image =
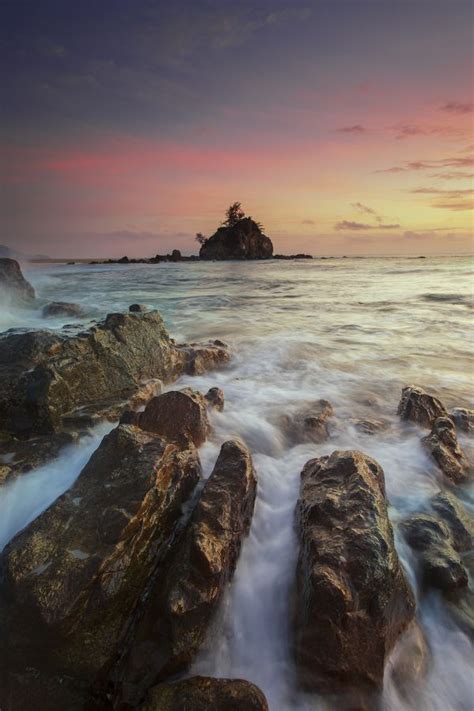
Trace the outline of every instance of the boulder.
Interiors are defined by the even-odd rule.
[[[355,419],[354,422],[354,426],[356,430],[363,434],[370,435],[374,435],[387,430],[391,424],[385,420],[367,419]]]
[[[402,389],[402,396],[398,408],[398,413],[403,420],[410,420],[418,424],[425,426],[431,426],[437,417],[446,417],[448,414],[444,406],[439,399],[425,392],[422,388],[415,385],[411,385]]]
[[[183,372],[191,374],[226,363],[230,357],[227,347],[214,345],[177,346],[169,337],[159,312],[109,314],[106,319],[81,333],[72,335],[42,331],[26,333],[7,334],[0,338],[0,430],[22,438],[51,433],[62,429],[64,416],[70,419],[92,413],[117,419],[126,405],[141,389],[144,381],[157,378],[165,382],[173,381]]]
[[[136,313],[143,313],[147,311],[147,307],[145,305],[136,303],[129,306],[129,312]]]
[[[66,316],[76,318],[80,318],[84,316],[84,312],[81,306],[75,303],[61,302],[51,302],[43,307],[42,314],[44,318],[53,317]]]
[[[31,284],[24,278],[19,264],[16,260],[8,258],[0,258],[0,294],[3,291],[10,295],[15,302],[22,306],[31,306],[35,300],[35,291]]]
[[[474,410],[465,408],[456,408],[452,410],[450,415],[454,422],[458,430],[466,433],[473,434],[474,432]]]
[[[10,542],[0,558],[0,631],[3,642],[0,666],[4,672],[0,684],[0,707],[6,708],[7,700],[28,688],[30,673],[34,670],[35,709],[69,709],[70,686],[86,690],[103,668],[115,659],[148,583],[175,536],[182,517],[183,506],[190,500],[200,476],[200,463],[194,448],[183,451],[155,435],[130,426],[119,426],[105,437],[71,488]],[[57,706],[48,705],[47,697],[53,687],[59,699]]]
[[[295,634],[295,655],[300,683],[305,689],[325,693],[343,693],[376,690],[382,686],[385,662],[397,639],[413,618],[415,602],[395,549],[392,528],[388,517],[383,470],[374,460],[357,451],[335,451],[332,455],[310,460],[302,470],[297,515],[300,550],[297,568],[294,612]]]
[[[112,684],[116,690],[115,703],[137,704],[150,686],[188,668],[206,637],[227,586],[233,575],[244,536],[248,533],[252,517],[256,492],[256,478],[250,454],[242,441],[227,441],[222,447],[213,472],[205,483],[202,493],[181,538],[171,553],[168,563],[150,594],[145,613],[138,623],[130,650],[115,667],[112,674]]]
[[[398,691],[407,702],[413,700],[413,692],[424,680],[428,672],[430,655],[428,645],[422,629],[417,620],[414,620],[409,627],[395,648],[390,660],[390,676]]]
[[[290,445],[306,442],[320,443],[328,439],[329,435],[328,420],[333,414],[333,409],[331,403],[326,400],[322,399],[311,403],[306,404],[291,415],[287,414],[283,415],[279,420],[279,424],[285,435]]]
[[[211,711],[263,711],[268,711],[268,706],[264,695],[259,688],[247,681],[238,679],[227,679],[203,677],[194,677],[172,684],[161,684],[154,687],[150,690],[144,703],[140,708],[140,711]]]
[[[455,484],[459,484],[466,481],[471,471],[471,468],[457,440],[455,424],[447,415],[446,417],[438,417],[433,423],[431,433],[421,441],[427,450],[432,456],[445,476]]]
[[[188,440],[198,447],[205,442],[210,431],[210,426],[207,413],[206,401],[200,393],[189,388],[178,391],[170,391],[151,399],[146,406],[144,411],[138,414],[137,423],[140,428],[158,434],[167,440],[178,443],[182,443],[186,446]]]
[[[202,260],[228,260],[251,259],[267,259],[273,256],[273,245],[270,239],[262,231],[255,221],[248,217],[239,220],[234,226],[221,226],[201,247],[199,255]]]
[[[224,397],[224,393],[221,389],[217,387],[213,387],[206,393],[205,398],[208,404],[208,407],[212,408],[220,412],[224,411],[224,404],[225,400]]]
[[[474,538],[474,519],[466,512],[461,503],[456,497],[447,492],[440,492],[430,499],[430,504],[432,509],[439,518],[448,526],[450,530],[454,548],[458,551],[468,551],[473,548]]]
[[[0,462],[3,458],[7,463],[0,467],[0,486],[21,474],[26,473],[41,466],[51,459],[57,458],[64,447],[75,444],[79,441],[79,437],[76,433],[62,432],[56,434],[24,440],[8,439],[0,443]]]

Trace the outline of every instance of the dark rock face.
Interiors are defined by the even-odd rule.
[[[133,705],[139,701],[150,686],[189,666],[204,640],[228,583],[234,572],[243,537],[249,532],[256,493],[256,479],[250,454],[244,444],[238,441],[229,441],[223,445],[214,469],[206,483],[188,524],[155,588],[150,594],[148,606],[136,629],[131,649],[114,670],[113,675],[119,699]]]
[[[168,441],[185,444],[189,441],[193,442],[196,447],[204,443],[210,431],[210,425],[207,414],[206,402],[202,394],[189,388],[178,391],[170,391],[151,399],[143,412],[138,414],[137,423],[140,428],[160,435]]]
[[[398,409],[398,413],[403,420],[410,420],[424,426],[431,426],[437,417],[446,417],[448,413],[439,399],[427,393],[421,388],[414,385],[406,386],[402,391],[402,395]]]
[[[249,682],[238,679],[226,679],[203,677],[193,677],[174,684],[161,684],[151,689],[144,704],[140,707],[141,711],[211,711],[262,711],[268,711],[268,706],[264,695],[259,688]]]
[[[474,541],[474,520],[466,512],[457,498],[448,492],[440,492],[430,499],[431,507],[438,517],[447,524],[450,530],[455,549],[459,551],[467,551],[472,548]]]
[[[129,306],[129,311],[133,313],[138,313],[136,312],[142,313],[147,311],[147,307],[145,305],[136,303],[138,304],[133,304]]]
[[[0,430],[21,437],[49,434],[62,428],[64,416],[70,416],[79,408],[88,408],[104,417],[111,412],[114,419],[139,390],[143,382],[157,378],[169,383],[184,372],[194,374],[227,362],[231,356],[226,346],[176,346],[167,333],[160,315],[157,311],[145,313],[109,314],[104,321],[77,335],[71,336],[48,332],[8,334],[0,338]]]
[[[209,389],[205,396],[208,406],[220,412],[224,411],[224,406],[225,402],[224,393],[219,387],[214,387]]]
[[[273,246],[271,241],[251,218],[243,218],[232,227],[220,227],[214,235],[209,238],[200,250],[200,258],[206,260],[270,259],[273,254]]]
[[[471,434],[474,434],[474,410],[469,409],[465,408],[455,408],[451,413],[451,417],[455,423],[458,430]]]
[[[413,617],[415,602],[394,547],[393,534],[387,513],[383,470],[375,461],[360,452],[350,451],[336,451],[332,455],[308,461],[303,470],[297,512],[300,549],[296,579],[295,620],[295,653],[300,681],[304,688],[325,693],[338,693],[376,689],[382,685],[385,661],[395,642]]]
[[[35,301],[35,293],[34,289],[31,285],[24,277],[19,264],[16,260],[7,258],[0,258],[0,291],[3,289],[12,296],[15,301],[21,306],[29,306]]]
[[[43,317],[69,316],[76,318],[81,318],[84,314],[83,310],[78,304],[65,302],[52,302],[43,307],[42,313]]]
[[[457,439],[455,426],[452,420],[447,416],[438,418],[434,421],[430,435],[426,437],[422,440],[425,447],[430,453],[437,463],[444,475],[456,484],[465,482],[471,472],[471,468],[459,444]]]
[[[287,439],[289,444],[296,444],[306,442],[320,443],[328,439],[329,433],[328,420],[333,414],[333,407],[329,401],[323,399],[307,404],[301,408],[292,415],[283,415],[279,423]]]
[[[8,459],[8,464],[0,464],[0,486],[19,475],[30,471],[42,465],[49,460],[58,457],[63,448],[77,443],[79,439],[78,435],[74,433],[62,432],[45,437],[33,438],[29,440],[7,440],[0,443],[0,455],[7,455]]]
[[[35,688],[35,709],[70,709],[70,687],[87,687],[118,652],[119,646],[150,576],[163,557],[176,532],[184,504],[190,500],[200,476],[200,463],[194,448],[181,451],[154,435],[134,427],[120,426],[106,436],[73,486],[8,545],[0,558],[0,620],[2,644],[0,699],[2,709],[22,688]],[[48,704],[51,688],[58,697],[58,705]],[[34,687],[28,679],[31,670],[36,670]]]

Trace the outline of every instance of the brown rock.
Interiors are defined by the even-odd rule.
[[[148,310],[146,305],[136,303],[129,306],[129,311],[133,313],[137,313],[138,312],[142,313],[147,311]]]
[[[151,689],[144,704],[140,707],[141,711],[211,711],[262,711],[268,711],[268,706],[264,695],[259,688],[249,682],[238,679],[226,679],[203,677],[193,677],[174,684],[161,684]]]
[[[470,434],[474,433],[474,410],[465,408],[456,408],[452,410],[450,415],[459,431],[465,432]]]
[[[7,258],[0,258],[0,289],[11,295],[12,298],[21,306],[31,306],[35,299],[35,293],[34,289],[31,285],[24,277],[19,264],[16,260]]]
[[[52,435],[34,438],[27,440],[17,440],[13,438],[8,441],[0,443],[0,457],[7,458],[7,465],[3,473],[3,479],[0,474],[0,486],[21,474],[26,473],[41,466],[51,459],[58,457],[63,448],[69,445],[76,444],[79,440],[79,436],[72,433],[64,432]]]
[[[176,533],[183,507],[192,495],[200,475],[200,465],[195,449],[181,451],[154,435],[133,427],[120,426],[106,436],[70,490],[61,496],[6,547],[0,559],[0,633],[3,640],[0,667],[4,672],[0,681],[0,704],[3,708],[34,679],[35,709],[69,709],[68,695],[72,687],[83,689],[93,682],[102,668],[116,658],[125,633],[132,621],[145,588]],[[54,697],[58,697],[57,706],[50,705],[51,687],[55,689]],[[13,709],[20,707],[10,702]]]
[[[273,252],[273,245],[269,237],[264,234],[258,224],[249,217],[245,217],[232,226],[221,226],[201,247],[199,255],[201,259],[208,260],[262,259],[272,258]]]
[[[427,393],[421,388],[413,384],[402,389],[402,395],[398,409],[398,413],[403,420],[410,420],[419,424],[427,426],[431,426],[437,417],[445,417],[448,413],[439,399]]]
[[[224,411],[224,393],[221,389],[217,387],[213,387],[206,393],[205,398],[208,403],[208,406],[213,408],[220,412]]]
[[[212,370],[225,364],[230,361],[230,352],[228,346],[221,341],[217,340],[204,344],[195,344],[178,346],[178,348],[185,358],[185,364],[184,368],[185,372],[191,375],[201,375],[208,370]]]
[[[47,318],[50,317],[65,316],[77,318],[81,318],[84,314],[83,310],[80,305],[74,303],[62,302],[51,302],[43,307],[42,313],[43,317]]]
[[[468,551],[472,549],[474,536],[474,519],[466,512],[461,503],[456,497],[447,492],[440,492],[430,499],[430,503],[433,510],[440,519],[449,527],[455,550],[460,551]]]
[[[224,444],[212,473],[204,486],[201,496],[157,586],[150,594],[146,612],[138,624],[130,651],[115,668],[113,675],[117,698],[124,703],[136,704],[150,686],[189,666],[203,642],[229,581],[233,576],[243,537],[247,535],[251,522],[256,492],[256,479],[250,454],[244,444],[238,441],[229,441]]]
[[[417,686],[421,684],[427,673],[429,664],[429,649],[422,629],[419,623],[415,620],[409,627],[396,646],[393,654],[391,658],[391,665],[390,674],[397,689],[402,696],[408,701],[412,697],[413,691]]]
[[[455,426],[452,420],[447,416],[438,418],[434,421],[430,435],[422,439],[422,441],[425,447],[436,461],[443,474],[455,484],[464,483],[472,470],[459,444],[457,439]]]
[[[373,435],[383,431],[387,430],[389,426],[388,422],[384,420],[366,419],[359,419],[354,421],[354,427],[360,432],[364,434]]]
[[[210,426],[207,413],[206,401],[200,393],[189,388],[178,391],[170,391],[151,399],[143,412],[139,413],[137,423],[143,429],[163,436],[166,440],[174,442],[185,443],[189,440],[193,442],[196,447],[204,443],[210,431]]]
[[[357,451],[336,451],[332,455],[308,461],[302,472],[300,494],[297,509],[300,549],[296,579],[295,622],[295,653],[300,682],[305,689],[326,693],[339,693],[378,689],[382,685],[385,661],[397,639],[412,619],[415,603],[394,546],[392,529],[387,513],[383,470],[374,460]]]
[[[279,423],[290,445],[305,442],[310,442],[319,443],[328,439],[329,435],[328,420],[333,414],[333,409],[331,404],[326,400],[322,399],[307,404],[302,407],[291,415],[284,415],[280,418]]]

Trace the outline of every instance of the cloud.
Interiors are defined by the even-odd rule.
[[[432,203],[432,207],[448,210],[457,211],[469,211],[474,209],[474,199],[461,199],[459,200],[443,200]]]
[[[386,230],[399,229],[401,224],[378,224],[376,225],[361,223],[354,221],[342,220],[344,221],[336,222],[335,229],[339,231],[344,230],[358,231],[363,230],[368,230],[379,229]]]
[[[393,127],[396,139],[400,140],[416,136],[431,136],[436,135],[461,138],[466,135],[466,129],[449,126],[432,126],[416,124],[400,124]]]
[[[446,180],[474,180],[474,173],[465,172],[459,171],[446,171],[448,172],[431,174],[427,177],[436,178]]]
[[[306,225],[314,225],[316,224],[314,220],[310,219],[306,219],[302,220],[301,224]]]
[[[378,214],[375,210],[364,204],[359,202],[355,202],[357,203],[352,203],[352,207],[353,207],[360,212],[366,214],[373,216],[379,223],[382,222],[382,216]]]
[[[359,124],[354,124],[356,125],[341,127],[336,129],[336,131],[340,133],[355,134],[362,134],[367,132],[367,130],[363,125]]]
[[[455,211],[463,211],[472,209],[474,206],[473,192],[471,189],[449,190],[441,189],[430,187],[421,187],[410,190],[411,193],[427,195],[440,196],[436,201],[431,203],[431,207]]]
[[[440,109],[447,112],[459,114],[465,114],[469,113],[473,111],[473,102],[460,102],[452,101],[444,104]]]
[[[385,169],[381,169],[374,172],[378,173],[398,173],[408,171],[415,171],[428,169],[449,168],[464,168],[474,166],[474,156],[468,156],[464,157],[451,157],[443,159],[429,160],[420,160],[405,162],[404,166],[395,166]]]

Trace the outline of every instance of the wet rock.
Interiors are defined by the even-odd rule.
[[[300,682],[303,688],[324,693],[346,693],[355,690],[375,690],[382,686],[385,661],[396,641],[413,617],[415,602],[394,547],[392,528],[387,513],[383,469],[372,459],[357,451],[335,451],[332,455],[308,461],[302,472],[297,514],[300,549],[296,575],[295,624],[295,654]]]
[[[45,318],[51,317],[64,316],[79,318],[84,317],[84,312],[80,305],[74,303],[62,302],[51,302],[43,307],[42,314]]]
[[[150,593],[148,606],[135,631],[131,650],[116,667],[112,675],[118,701],[136,705],[150,686],[186,669],[194,659],[208,632],[228,583],[233,576],[243,538],[249,532],[256,492],[256,478],[250,454],[242,441],[228,441],[223,445],[212,474],[205,483],[202,493],[181,538],[173,550],[169,561],[155,587]]]
[[[0,473],[0,486],[22,474],[26,473],[41,466],[51,459],[57,458],[65,447],[75,444],[79,441],[79,435],[75,433],[62,432],[53,435],[33,438],[28,440],[17,440],[13,438],[0,443],[0,462],[4,459],[3,477]]]
[[[370,435],[374,435],[387,430],[390,426],[388,422],[384,420],[366,419],[359,419],[354,421],[354,425],[355,429],[364,434]]]
[[[143,313],[147,311],[148,310],[146,305],[136,303],[129,306],[129,312],[136,313]]]
[[[469,409],[465,408],[456,408],[452,410],[450,415],[459,431],[465,432],[470,434],[474,434],[474,410]]]
[[[413,690],[421,683],[426,676],[429,664],[429,649],[422,629],[419,623],[415,620],[409,627],[396,646],[393,654],[390,659],[390,675],[399,693],[403,696],[405,700],[411,700],[413,697]]]
[[[456,548],[449,526],[437,517],[427,514],[416,514],[400,522],[400,529],[407,542],[416,552],[424,586],[434,587],[446,593],[466,587],[468,583],[468,573]]]
[[[105,665],[115,658],[149,578],[166,552],[181,519],[183,505],[190,500],[200,476],[200,464],[194,448],[181,451],[154,435],[133,427],[120,426],[106,436],[72,487],[8,544],[0,559],[0,630],[4,643],[0,665],[4,672],[0,685],[0,704],[3,708],[7,698],[15,698],[15,689],[29,683],[24,670],[36,670],[39,680],[35,687],[35,708],[49,708],[41,696],[52,686],[58,690],[64,679],[71,679],[74,686],[89,685]]]
[[[270,239],[262,231],[257,223],[250,218],[242,218],[233,226],[223,226],[202,245],[199,255],[201,259],[208,260],[264,259],[272,258],[273,252],[273,245]]]
[[[144,704],[140,707],[141,711],[211,711],[262,711],[268,711],[268,706],[264,695],[259,688],[249,682],[238,679],[226,679],[203,677],[193,677],[174,684],[161,684],[151,689]]]
[[[19,264],[16,260],[8,258],[0,258],[0,290],[11,296],[13,300],[21,306],[31,306],[35,300],[35,291],[31,284],[24,278]]]
[[[461,503],[456,497],[447,492],[440,492],[430,499],[430,503],[432,509],[439,518],[447,525],[450,530],[454,548],[458,551],[467,551],[473,548],[474,534],[474,519],[466,512]]]
[[[157,378],[165,382],[173,381],[183,372],[201,372],[227,362],[230,356],[227,348],[215,345],[176,346],[169,336],[158,312],[109,314],[104,321],[79,334],[71,335],[41,331],[17,334],[8,334],[0,338],[0,430],[23,438],[60,431],[63,426],[63,418],[96,414],[101,417],[119,418],[121,412],[140,390],[144,381]]]
[[[221,389],[217,387],[213,387],[206,393],[205,398],[208,404],[208,406],[213,408],[220,412],[224,411],[224,393]]]
[[[471,472],[471,468],[459,444],[457,439],[455,426],[452,420],[448,416],[444,417],[438,417],[433,423],[430,435],[422,439],[423,444],[427,450],[432,456],[445,476],[450,479],[453,483],[457,484],[465,482]]]
[[[151,399],[143,412],[138,414],[137,425],[143,429],[160,435],[169,441],[185,444],[189,440],[199,447],[207,438],[210,431],[210,425],[207,413],[206,401],[200,393],[189,388],[178,391],[170,391]]]
[[[279,423],[289,443],[294,444],[305,442],[310,442],[319,443],[328,439],[329,435],[328,419],[333,415],[333,409],[331,403],[326,400],[322,399],[311,403],[306,404],[293,414],[281,416]]]
[[[446,417],[448,413],[439,399],[425,392],[422,388],[415,385],[411,385],[402,389],[402,396],[398,408],[398,413],[403,420],[410,420],[424,426],[431,426],[437,417]]]

